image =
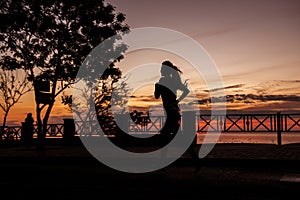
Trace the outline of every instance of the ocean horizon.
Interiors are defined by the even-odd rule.
[[[277,132],[224,132],[219,135],[219,137],[217,143],[238,143],[269,144],[278,144],[277,136]],[[287,144],[300,143],[300,132],[282,132],[281,135],[281,144]],[[197,144],[202,144],[205,136],[205,134],[197,134]]]

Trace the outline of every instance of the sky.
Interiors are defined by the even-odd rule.
[[[131,0],[105,0],[115,6],[117,12],[125,13],[127,24],[133,29],[147,27],[157,27],[170,29],[186,35],[194,40],[204,48],[217,67],[223,82],[227,100],[226,106],[228,110],[261,111],[300,111],[300,29],[300,1],[286,0],[270,0],[266,1],[256,0],[249,1],[243,0],[192,0],[186,1],[174,0],[154,1]],[[126,69],[133,68],[142,65],[152,65],[156,67],[164,60],[173,58],[174,64],[184,71],[184,78],[188,79],[193,78],[194,73],[184,60],[165,52],[143,50],[127,53],[122,61],[117,65],[127,73]],[[159,70],[157,73],[140,76],[139,84],[143,86],[133,91],[128,104],[143,107],[154,107],[160,102],[153,100],[153,83],[159,79]],[[25,102],[33,102],[33,96],[28,94],[13,109],[8,118],[9,123],[23,119],[29,111],[34,113],[34,106]],[[209,96],[210,92],[219,90],[216,88],[207,88],[204,79],[199,78],[199,82],[193,84],[193,91],[199,100],[199,109],[209,109]],[[52,119],[62,116],[68,116],[72,115],[64,107],[59,104],[59,98],[52,113]]]
[[[259,110],[273,110],[277,111],[294,110],[300,110],[300,73],[299,69],[300,63],[300,1],[279,1],[275,0],[265,1],[246,1],[242,0],[212,1],[201,1],[193,0],[189,1],[169,0],[162,1],[114,0],[107,1],[116,6],[117,10],[126,14],[127,21],[132,29],[147,27],[161,27],[177,31],[190,37],[196,41],[207,51],[219,70],[223,81],[227,99],[227,109]],[[203,85],[194,86],[200,100],[201,109],[205,109],[207,100],[207,88]],[[125,55],[125,59],[119,65],[123,68],[131,64],[134,55]],[[145,63],[152,52],[144,53],[135,53],[135,59],[145,59]],[[176,64],[182,68],[186,77],[192,76],[190,71],[178,61]],[[153,92],[148,86],[144,90],[140,89],[140,94],[151,96]],[[153,61],[160,63],[164,58],[158,56]],[[133,100],[132,104],[143,103],[139,100]],[[149,99],[144,98],[145,106]]]

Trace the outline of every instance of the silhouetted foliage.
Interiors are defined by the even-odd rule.
[[[130,111],[130,116],[132,120],[135,124],[145,126],[149,123],[151,122],[149,114],[149,112],[143,113],[145,112],[135,110],[131,112]]]
[[[60,1],[52,0],[1,0],[0,5],[0,43],[1,63],[4,69],[22,69],[29,73],[29,80],[35,83],[38,81],[50,81],[51,85],[51,89],[48,95],[50,101],[44,104],[38,101],[40,94],[35,85],[35,95],[39,138],[43,139],[45,136],[45,129],[56,97],[73,84],[78,70],[83,61],[91,51],[95,47],[104,40],[118,33],[129,30],[128,26],[125,22],[125,15],[115,11],[115,7],[101,0],[64,0]],[[107,68],[102,78],[104,80],[111,76],[119,76],[120,70],[113,64]],[[126,47],[122,45],[117,48],[113,47],[109,50],[113,51],[124,52]],[[43,119],[41,115],[43,109],[46,109]],[[110,43],[114,44],[115,40]]]
[[[66,105],[68,110],[73,112],[82,121],[92,121],[97,119],[101,127],[105,134],[116,134],[116,130],[115,115],[121,114],[125,114],[125,108],[128,102],[128,95],[130,89],[126,81],[126,77],[121,78],[121,73],[117,76],[110,76],[110,79],[102,80],[101,78],[98,82],[97,89],[94,93],[89,87],[83,88],[79,91],[77,89],[77,94],[81,94],[76,97],[81,99],[74,99],[72,95],[63,94],[61,100],[62,104]],[[96,116],[92,116],[92,110],[91,106],[95,106]],[[88,110],[88,114],[82,116],[82,109]],[[112,106],[114,107],[112,110]]]
[[[3,112],[4,114],[3,118],[2,127],[0,130],[0,140],[1,140],[5,125],[6,125],[7,117],[12,107],[17,103],[18,103],[23,95],[31,91],[32,91],[32,87],[27,79],[27,73],[20,75],[20,73],[16,70],[8,70],[4,71],[0,69],[0,108]]]

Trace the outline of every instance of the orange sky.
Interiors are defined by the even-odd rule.
[[[300,72],[299,68],[300,62],[300,1],[287,0],[283,1],[276,0],[262,1],[258,0],[248,1],[233,0],[223,1],[209,1],[193,0],[189,1],[171,0],[160,1],[118,0],[106,0],[116,6],[116,10],[126,14],[127,22],[131,28],[150,27],[162,27],[178,31],[192,38],[205,48],[218,68],[224,84],[228,102],[226,106],[230,109],[244,109],[248,111],[259,110],[300,110],[299,102],[300,98]],[[132,68],[139,65],[153,63],[159,64],[166,59],[170,59],[183,70],[185,78],[193,77],[193,73],[186,62],[180,58],[154,51],[145,50],[126,54],[119,66],[125,73],[127,68]],[[34,112],[34,106],[32,94],[27,94],[12,110],[8,118],[9,124],[18,123],[23,120],[28,112]],[[133,92],[133,97],[129,100],[130,105],[139,105],[147,107],[155,105],[160,101],[151,102],[153,91],[152,85],[148,84]],[[204,81],[199,78],[199,82],[192,82],[193,90],[201,100],[199,109],[209,108],[208,101],[208,92]],[[61,99],[57,99],[55,108],[52,113],[52,121],[57,121],[57,116],[68,116],[72,114],[59,104]],[[141,75],[136,81],[140,83],[146,82],[155,83],[159,77],[159,70],[156,74]],[[3,121],[1,112],[0,121]]]
[[[300,73],[299,69],[300,61],[300,11],[300,1],[279,1],[275,0],[265,1],[242,1],[236,0],[220,1],[203,1],[199,0],[185,1],[176,0],[154,1],[122,0],[124,1],[108,0],[120,11],[125,13],[129,24],[131,28],[152,27],[161,27],[171,29],[185,34],[198,42],[202,47],[206,49],[220,71],[224,83],[225,91],[230,101],[226,104],[228,109],[264,110],[300,110],[299,102],[300,98]],[[160,63],[166,59],[172,58],[175,64],[183,69],[185,77],[191,78],[194,74],[182,60],[170,56],[144,50],[127,54],[120,64],[121,68],[125,69],[150,62]],[[199,79],[199,83],[194,83],[193,88],[202,100],[207,98],[207,88],[203,81]],[[149,101],[144,97],[153,95],[153,89],[150,85],[142,92],[144,99],[136,98],[131,100],[134,104],[143,103],[146,107]],[[151,78],[154,82],[158,80],[158,75],[149,77],[142,76],[145,80]],[[202,110],[208,105],[200,104]]]

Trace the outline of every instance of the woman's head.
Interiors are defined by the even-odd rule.
[[[173,64],[173,63],[168,60],[167,60],[163,62],[162,63],[161,69],[161,73],[163,76],[168,75],[177,74],[179,73],[177,72],[182,73],[182,72],[179,68],[174,65]]]

